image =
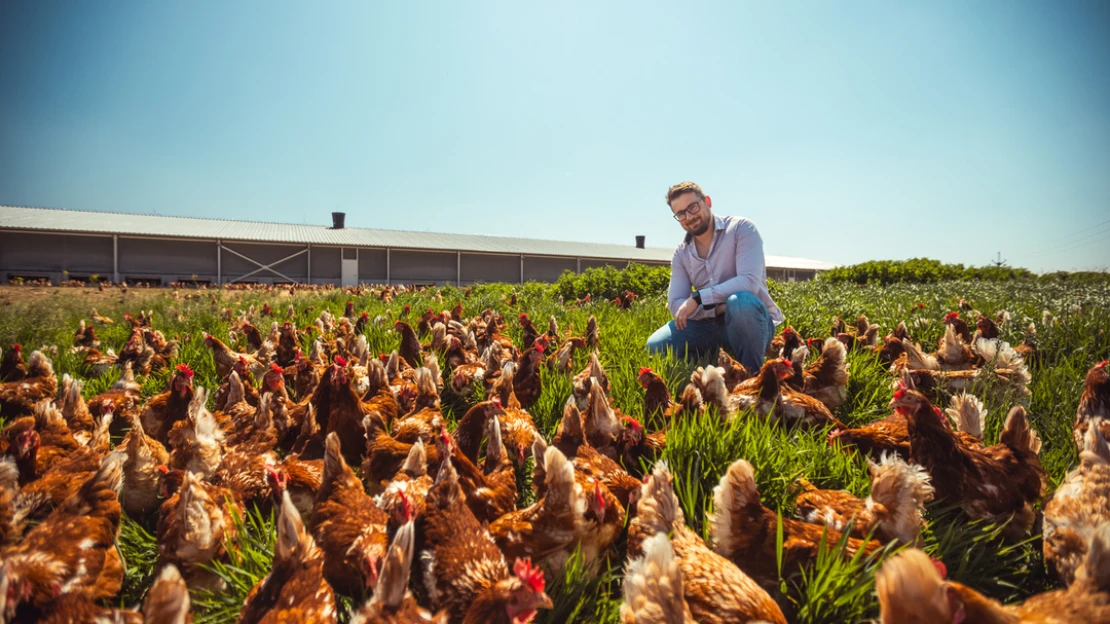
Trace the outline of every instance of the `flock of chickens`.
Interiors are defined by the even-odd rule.
[[[935,497],[960,506],[968,516],[1006,525],[1005,536],[1016,541],[1027,537],[1045,492],[1046,476],[1038,458],[1041,443],[1020,402],[1028,395],[1025,359],[1037,357],[1033,330],[1017,349],[1000,340],[995,320],[979,315],[974,336],[958,312],[945,317],[946,333],[932,354],[913,342],[904,324],[882,339],[864,316],[851,328],[838,320],[830,337],[805,340],[789,326],[776,336],[760,371],[748,371],[722,350],[717,364],[698,368],[675,401],[660,375],[643,367],[644,414],[626,415],[610,403],[608,377],[597,356],[601,332],[592,316],[582,337],[568,337],[551,318],[545,332],[520,313],[521,344],[504,333],[506,320],[490,308],[467,318],[460,303],[449,311],[370,318],[349,302],[342,317],[323,311],[312,325],[300,329],[269,307],[226,313],[230,335],[204,334],[221,384],[211,392],[195,384],[191,364],[177,361],[177,343],[153,328],[153,313],[126,316],[132,335],[119,353],[101,347],[93,325],[113,322],[97,313],[75,333],[73,346],[91,377],[118,368],[120,379],[110,390],[86,400],[80,379],[56,377],[47,353],[11,346],[0,366],[0,563],[0,622],[191,622],[189,589],[223,589],[210,564],[226,558],[244,510],[254,506],[276,514],[273,568],[249,593],[238,622],[335,622],[338,592],[358,601],[353,622],[528,622],[553,603],[544,587],[575,555],[593,569],[627,536],[623,622],[786,622],[771,593],[780,583],[776,533],[782,531],[782,575],[794,574],[844,538],[846,557],[896,541],[909,546],[884,562],[876,577],[883,622],[1106,622],[1110,620],[1110,379],[1105,361],[1090,369],[1074,427],[1081,460],[1043,508],[1045,560],[1066,588],[1005,607],[946,577],[943,565],[920,552],[924,504]],[[765,418],[789,427],[829,428],[829,444],[870,457],[871,493],[866,499],[801,483],[795,519],[762,506],[752,465],[741,458],[730,465],[715,490],[708,543],[688,527],[663,453],[669,424],[707,410],[724,418]],[[871,349],[890,367],[894,389],[891,416],[861,427],[847,428],[832,412],[846,400],[849,352]],[[159,571],[138,612],[115,608],[125,572],[115,545],[123,512],[134,518],[155,518]],[[543,392],[542,369],[573,378],[560,425],[549,440],[528,413]],[[984,403],[966,391],[974,386],[1015,399],[997,445],[984,444]],[[370,352],[364,332],[369,324],[389,324],[400,337],[399,349],[379,357]],[[134,376],[170,369],[166,391],[144,399]],[[439,405],[447,395],[463,401],[478,396],[452,430]],[[528,458],[535,503],[517,509]],[[578,350],[589,355],[584,369],[574,370]],[[946,411],[933,402],[951,394]]]

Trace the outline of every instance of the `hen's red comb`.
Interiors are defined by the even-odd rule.
[[[369,318],[369,316],[368,312],[362,312],[360,316],[363,318]]]
[[[941,560],[930,557],[931,562],[942,579],[947,579],[947,569],[945,565]]]
[[[945,315],[945,322],[950,321],[955,319],[959,317],[959,313],[957,311],[953,311]]]
[[[164,475],[169,473],[170,471],[167,465],[159,465],[158,467],[157,465],[157,470]]]
[[[781,358],[781,362],[785,365],[789,366],[793,366],[793,363],[788,359],[784,357],[785,358]]]
[[[346,359],[342,356],[337,355],[335,358],[335,364],[343,368],[347,367],[348,363]]]
[[[643,428],[642,424],[638,422],[635,418],[625,415],[621,417],[628,425],[634,428],[639,430]]]
[[[791,326],[786,327],[783,331],[784,334],[788,332],[791,333],[796,333],[796,330]]]
[[[906,388],[900,388],[894,393],[893,398],[897,400],[901,400],[904,396],[906,392]]]
[[[522,313],[518,316],[518,320],[524,321],[523,320],[528,318],[528,317],[527,313]]]
[[[641,367],[639,371],[639,376],[642,376],[649,373],[651,373],[654,371],[649,367]]]
[[[413,520],[415,513],[413,506],[408,497],[403,490],[397,490],[401,500],[404,517],[406,522]]]
[[[21,345],[18,343],[14,343],[12,347],[16,352],[21,352]]]
[[[1110,361],[1106,360],[1104,360],[1095,365],[1095,368],[1106,368],[1110,362]],[[15,346],[18,348],[18,345]]]
[[[534,344],[534,347],[537,352],[541,354],[545,351],[545,347],[544,343],[540,341],[536,341]]]
[[[521,559],[519,557],[514,564],[514,571],[517,577],[524,583],[531,587],[534,592],[539,593],[543,592],[545,587],[545,579],[541,570],[537,567],[532,565],[530,557]]]
[[[275,372],[279,374],[284,374],[284,369],[276,363],[271,363],[271,371]]]
[[[194,376],[194,372],[188,364],[183,363],[177,365],[176,368],[177,371],[190,378]]]

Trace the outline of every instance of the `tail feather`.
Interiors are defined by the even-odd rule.
[[[662,624],[677,624],[691,620],[685,601],[681,570],[667,534],[661,531],[643,543],[643,556],[629,562],[623,583],[624,603],[621,607],[622,621],[639,623],[656,622]]]
[[[871,477],[871,492],[870,497],[873,501],[882,505],[891,513],[891,517],[883,522],[883,532],[907,544],[914,544],[917,540],[924,522],[923,517],[924,504],[933,499],[935,491],[928,473],[920,466],[905,462],[896,454],[884,454],[878,463],[869,462]]]
[[[651,475],[641,488],[641,497],[637,505],[637,519],[658,532],[670,532],[682,528],[685,524],[684,515],[673,487],[673,477],[665,460],[659,460],[654,466]]]
[[[487,423],[487,427],[486,464],[495,466],[501,461],[504,451],[499,420],[495,414]]]
[[[722,417],[728,412],[728,394],[724,378],[724,369],[710,365],[705,367],[704,371],[701,377],[703,384],[702,396],[705,401],[717,406],[721,411]]]
[[[325,445],[323,482],[327,483],[336,479],[345,472],[346,464],[341,452],[341,445],[337,432],[332,432],[327,434]]]
[[[422,439],[418,438],[411,448],[401,470],[411,477],[418,477],[423,476],[427,473],[426,454],[426,450]]]
[[[914,343],[907,338],[903,340],[903,345],[907,359],[907,368],[911,370],[941,370],[936,357],[925,353],[919,344]]]
[[[152,622],[162,622],[166,624],[186,624],[191,605],[187,586],[176,566],[168,563],[162,570],[157,579],[148,592],[142,607],[142,611],[145,621]]]
[[[395,608],[400,606],[404,600],[407,591],[414,550],[414,533],[413,522],[410,520],[401,526],[396,533],[383,563],[378,584],[369,604]]]
[[[1013,407],[1008,414],[1000,439],[1002,443],[1014,450],[1027,450],[1039,455],[1041,447],[1041,441],[1037,433],[1030,426],[1027,419],[1025,409],[1019,405]]]
[[[759,505],[761,500],[755,481],[754,469],[748,461],[741,459],[732,463],[714,490],[714,515],[711,522],[711,533],[714,550],[727,557],[735,548],[736,534],[733,518],[739,516],[744,508],[752,504]]]
[[[1077,583],[1086,578],[1100,593],[1110,592],[1110,522],[1103,522],[1096,529],[1089,544],[1086,561],[1082,564],[1076,574]]]
[[[831,361],[840,366],[842,365],[846,367],[847,349],[843,342],[834,336],[826,339],[821,351],[821,358],[827,362]]]
[[[1088,423],[1088,429],[1084,437],[1084,441],[1080,456],[1081,461],[1085,464],[1106,463],[1110,463],[1110,447],[1101,432],[1102,419],[1098,418],[1092,418]]]
[[[987,413],[982,401],[973,395],[963,393],[959,395],[953,395],[950,400],[950,407],[945,410],[951,420],[958,430],[971,435],[978,439],[982,439]]]

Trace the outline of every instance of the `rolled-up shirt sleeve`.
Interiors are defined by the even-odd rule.
[[[761,236],[752,222],[745,220],[737,226],[736,257],[736,276],[713,286],[701,289],[700,293],[703,304],[716,304],[725,302],[729,296],[738,292],[750,292],[757,295],[765,279],[765,260]]]
[[[682,304],[691,295],[692,294],[692,284],[681,258],[682,249],[680,248],[675,251],[671,265],[671,275],[668,293],[668,308],[673,318]]]

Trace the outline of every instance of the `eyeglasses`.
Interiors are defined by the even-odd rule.
[[[685,221],[690,216],[698,214],[701,209],[701,199],[692,204],[685,209],[673,214],[674,219],[680,222]]]

